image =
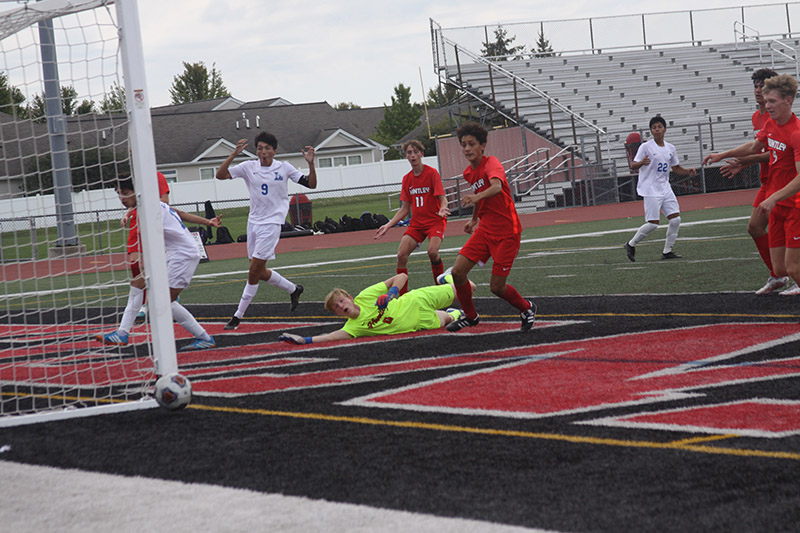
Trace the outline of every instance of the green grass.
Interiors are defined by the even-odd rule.
[[[682,224],[675,250],[685,259],[670,261],[660,261],[665,229],[659,228],[637,247],[637,263],[629,262],[622,246],[641,223],[641,217],[597,222],[567,224],[525,229],[523,242],[509,280],[524,296],[591,295],[653,293],[700,293],[756,290],[763,283],[768,274],[745,230],[750,206],[697,211],[682,214]],[[306,287],[303,301],[321,301],[330,289],[337,286],[355,293],[372,283],[391,277],[395,273],[397,242],[376,240],[374,244],[281,254],[267,265]],[[191,304],[237,304],[246,279],[247,258],[201,263],[190,287],[183,292],[181,301]],[[106,284],[107,288],[89,290],[90,300],[112,299],[124,306],[127,280],[125,271],[113,273],[54,277],[29,282],[0,284],[4,295]],[[424,246],[409,261],[410,284],[412,288],[430,284],[433,279]],[[467,236],[448,237],[443,243],[441,255],[446,266],[452,264]],[[492,264],[473,270],[470,277],[478,284],[477,297],[492,297],[488,285]],[[56,307],[79,305],[83,297],[80,290],[55,294],[47,300]],[[263,283],[255,302],[278,302],[289,301],[285,293]],[[16,295],[8,305],[19,306],[24,299]],[[24,298],[26,305],[36,305],[35,298]],[[451,224],[462,225],[465,219],[452,219]],[[703,221],[717,221],[703,224],[692,224]]]

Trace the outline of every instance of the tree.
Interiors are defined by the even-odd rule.
[[[104,112],[124,112],[126,109],[126,97],[124,88],[115,82],[112,82],[111,87],[108,93],[104,95],[103,99],[100,105],[100,110]]]
[[[535,46],[535,50],[534,57],[540,58],[545,57],[551,57],[557,55],[553,53],[553,49],[548,39],[546,39],[544,34],[543,25],[540,25],[540,29],[538,35],[538,39]]]
[[[387,146],[398,140],[420,125],[420,118],[422,111],[419,106],[411,103],[411,89],[401,84],[395,87],[391,106],[384,105],[384,117],[376,128],[374,139]]]
[[[20,117],[26,116],[26,110],[23,104],[26,100],[25,96],[20,89],[14,86],[10,85],[7,74],[0,72],[0,112]]]
[[[361,106],[353,103],[354,102],[338,102],[334,107],[334,109],[338,110],[361,109]]]
[[[192,102],[230,96],[229,92],[223,84],[221,72],[217,71],[214,63],[210,72],[203,62],[191,63],[183,62],[184,72],[174,77],[172,85],[169,91],[172,98],[172,104],[176,104]]]
[[[525,45],[512,46],[513,41],[517,38],[514,36],[508,37],[507,32],[502,26],[498,26],[494,31],[495,42],[485,42],[482,51],[482,56],[494,61],[500,61],[521,58],[525,51]]]
[[[461,91],[453,85],[447,84],[441,88],[437,87],[429,89],[427,95],[426,102],[429,107],[441,107],[452,103],[458,99],[461,95]]]
[[[61,86],[61,93],[62,113],[67,116],[86,114],[94,111],[94,103],[90,100],[84,100],[79,104],[77,98],[77,90],[72,86]],[[30,117],[35,119],[46,116],[46,108],[45,99],[38,94],[35,94],[29,107],[28,111]]]
[[[119,173],[129,171],[128,151],[116,151],[110,147],[90,147],[84,149],[80,148],[69,152],[69,159],[71,183],[73,191],[101,189],[109,186],[117,177]],[[38,156],[30,156],[24,161],[26,190],[28,195],[45,194],[53,192],[52,160],[50,154]]]

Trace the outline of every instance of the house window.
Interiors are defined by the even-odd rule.
[[[163,170],[159,171],[165,176],[167,182],[170,183],[176,183],[178,182],[177,175],[177,170]]]
[[[328,158],[319,158],[317,161],[317,165],[321,168],[328,168],[332,167],[332,162],[331,158],[327,157]]]
[[[362,163],[362,156],[360,155],[351,155],[353,156],[348,156],[348,165],[357,165]]]
[[[200,179],[203,180],[207,180],[214,179],[215,175],[215,169],[213,168],[202,168],[199,170],[200,174]]]
[[[333,158],[333,165],[336,166],[346,166],[347,164],[347,157],[345,156],[338,156]]]

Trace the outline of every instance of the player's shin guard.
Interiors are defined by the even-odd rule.
[[[130,286],[128,299],[119,328],[119,330],[125,333],[129,333],[135,321],[137,314],[143,303],[145,290]]]
[[[477,315],[472,298],[472,289],[468,281],[462,285],[455,285],[456,295],[465,314],[468,319],[473,320]]]
[[[257,292],[259,285],[257,284],[251,284],[247,283],[245,287],[238,306],[237,310],[234,315],[239,318],[243,317],[247,309],[254,298]]]
[[[177,301],[173,301],[171,305],[173,319],[195,337],[205,340],[209,340],[210,337],[203,327],[199,324],[190,312]]]
[[[663,253],[669,253],[672,249],[677,239],[679,227],[681,220],[680,216],[669,219],[669,221]]]
[[[769,247],[769,234],[765,234],[761,236],[753,239],[759,253],[763,261],[769,270],[770,276],[777,277],[774,272],[773,269]]]
[[[522,297],[514,287],[509,284],[506,284],[506,289],[502,297],[506,301],[521,312],[526,311],[530,306],[529,302]]]
[[[657,224],[647,222],[639,228],[634,236],[629,242],[630,246],[635,246],[641,241],[650,233],[658,227]]]
[[[408,281],[406,281],[406,282],[400,290],[399,295],[402,295],[408,292]],[[396,271],[397,274],[404,274],[408,275],[408,269],[406,268],[397,268]]]

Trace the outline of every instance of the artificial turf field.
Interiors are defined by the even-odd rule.
[[[253,304],[239,331],[222,331],[233,305],[188,305],[217,339],[217,349],[179,355],[181,370],[193,380],[196,397],[189,409],[178,413],[151,410],[0,430],[1,459],[13,462],[230,487],[437,516],[471,519],[460,530],[490,530],[498,524],[563,531],[794,531],[800,522],[800,385],[800,315],[794,297],[755,297],[751,291],[668,292],[712,271],[720,278],[727,263],[758,274],[755,286],[763,280],[750,243],[742,239],[742,257],[708,263],[653,263],[643,257],[644,272],[624,270],[611,259],[604,268],[647,278],[657,274],[671,281],[667,287],[636,294],[588,294],[540,296],[527,290],[540,307],[534,331],[520,334],[518,315],[498,298],[482,297],[476,302],[483,319],[479,326],[456,334],[431,332],[302,347],[276,343],[280,330],[310,335],[337,328],[340,322],[321,312],[319,301],[304,300],[296,314],[289,314],[286,302]],[[316,530],[420,530],[416,525],[323,521]],[[253,508],[268,530],[302,530],[303,511],[276,526],[270,522],[270,509]],[[734,232],[723,226],[716,238],[699,242],[709,257],[729,257],[713,247]],[[79,514],[53,517],[65,531],[72,521],[86,527]],[[224,521],[209,523],[207,530],[239,530],[235,521]],[[3,522],[17,515],[13,507],[0,505]],[[678,281],[663,268],[678,268],[689,281]],[[689,228],[683,232],[682,250],[692,249]],[[539,254],[518,266],[534,264],[553,254]],[[124,531],[126,507],[120,503],[117,513]],[[80,494],[82,486],[65,484],[62,491]],[[551,280],[558,283],[567,272],[563,266]],[[132,357],[138,349],[132,345],[121,352]],[[566,265],[576,263],[575,252],[568,252]],[[75,509],[92,504],[78,497]],[[445,530],[433,521],[427,531]],[[187,338],[178,327],[179,346]],[[623,254],[618,244],[610,258]],[[96,531],[109,524],[93,523]]]

